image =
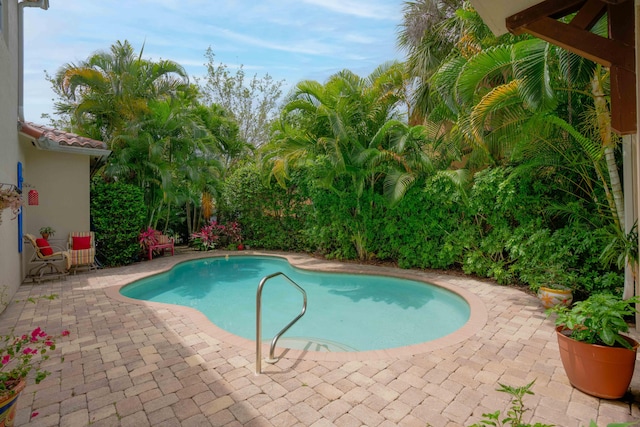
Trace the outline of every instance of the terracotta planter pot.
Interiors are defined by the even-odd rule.
[[[572,291],[570,290],[555,289],[546,287],[540,287],[537,295],[540,300],[545,308],[550,308],[560,304],[568,307],[572,304],[573,298]]]
[[[14,393],[7,397],[3,400],[0,399],[0,427],[9,427],[14,426],[14,422],[16,413],[17,406],[16,404],[21,392],[23,391],[26,385],[26,380],[21,380],[15,388]]]
[[[617,399],[622,397],[628,390],[634,371],[638,342],[628,337],[624,337],[633,347],[632,351],[625,348],[613,347],[584,343],[570,338],[563,334],[564,327],[560,326],[556,330],[562,363],[570,383],[576,388],[590,395],[607,399]]]

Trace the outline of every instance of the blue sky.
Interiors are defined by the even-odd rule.
[[[396,45],[398,26],[401,22],[404,1],[398,0],[103,0],[50,0],[50,9],[25,8],[25,120],[46,124],[40,117],[42,113],[52,113],[54,95],[45,77],[44,70],[53,75],[65,63],[78,63],[97,51],[106,50],[118,40],[128,40],[138,53],[144,42],[144,57],[150,59],[170,59],[185,67],[192,78],[205,75],[205,51],[211,45],[217,62],[226,64],[234,71],[241,63],[248,75],[256,74],[260,77],[268,73],[277,80],[285,80],[285,92],[300,80],[310,79],[322,82],[338,70],[347,69],[365,77],[379,65],[390,60],[402,60],[404,55]]]

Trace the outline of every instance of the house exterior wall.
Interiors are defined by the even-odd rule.
[[[30,137],[20,133],[18,129],[18,84],[21,71],[18,64],[19,54],[18,0],[0,1],[1,12],[0,47],[0,183],[17,184],[17,164],[22,163],[23,179],[23,199],[26,203],[29,190],[36,189],[39,194],[39,205],[22,207],[22,232],[39,236],[40,227],[48,225],[57,230],[51,243],[66,249],[66,242],[70,231],[88,231],[90,226],[90,156],[86,153],[76,154],[42,150],[37,148]],[[18,249],[22,238],[18,226],[18,220],[11,220],[12,214],[9,209],[0,210],[0,313],[9,303],[28,272],[33,251],[28,243],[22,245],[22,253]]]
[[[2,29],[0,39],[0,182],[17,185],[17,163],[24,160],[18,141],[17,121],[18,117],[17,111],[18,95],[18,74],[17,1],[2,1]],[[11,220],[12,214],[10,210],[4,210],[0,212],[2,220],[0,227],[0,297],[2,302],[7,303],[11,298],[21,282],[21,256],[18,250],[18,220]],[[0,311],[4,310],[4,304],[0,304]]]
[[[26,201],[29,190],[35,188],[38,192],[38,206],[23,206],[24,217],[23,231],[39,237],[39,229],[44,226],[50,226],[55,230],[55,234],[48,239],[52,246],[66,250],[67,239],[71,231],[89,231],[90,227],[90,156],[46,151],[35,148],[29,139],[25,138],[20,142],[24,146],[25,157],[25,165],[23,170],[24,182],[24,197]],[[33,266],[28,263],[34,250],[25,244],[24,274]]]

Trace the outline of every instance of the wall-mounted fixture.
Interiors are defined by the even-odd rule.
[[[35,189],[31,189],[28,193],[28,205],[33,206],[38,206],[39,202],[39,195],[37,190]]]

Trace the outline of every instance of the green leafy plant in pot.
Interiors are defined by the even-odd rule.
[[[637,312],[635,306],[640,300],[637,296],[624,300],[612,294],[592,294],[588,299],[578,302],[571,308],[558,306],[548,309],[547,314],[558,313],[555,320],[556,331],[562,363],[571,384],[578,389],[593,396],[609,399],[618,399],[626,393],[634,372],[638,341],[621,334],[630,330],[625,318]]]
[[[48,239],[49,237],[53,237],[55,233],[55,231],[52,227],[48,226],[44,226],[46,227],[41,227],[39,230],[39,232],[44,239]]]

